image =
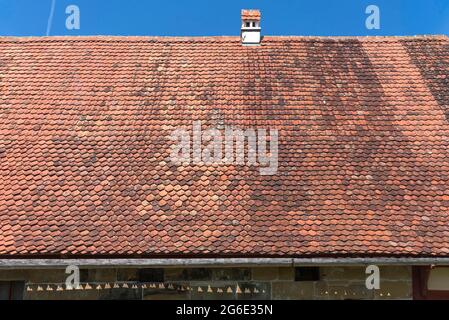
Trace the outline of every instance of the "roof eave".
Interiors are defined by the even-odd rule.
[[[359,266],[375,264],[376,265],[449,265],[449,257],[433,257],[435,258],[411,257],[396,258],[388,257],[358,258],[349,258],[344,258],[178,258],[164,258],[160,259],[140,258],[117,258],[109,259],[103,258],[95,259],[91,258],[71,259],[0,259],[0,269],[34,269],[57,268],[64,268],[70,265],[75,265],[86,268],[109,268],[132,267],[144,268],[159,267],[249,267],[280,266],[292,267],[301,266]]]

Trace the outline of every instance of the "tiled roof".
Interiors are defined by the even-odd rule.
[[[261,15],[260,11],[259,10],[243,9],[241,11],[241,18],[245,20],[247,19],[250,20],[260,21]]]
[[[449,256],[449,41],[447,37],[338,38],[268,37],[257,47],[241,46],[239,37],[182,38],[120,37],[0,38],[0,255],[122,255],[301,256],[358,255]],[[213,127],[219,122],[243,128],[277,128],[279,132],[279,169],[276,175],[261,176],[257,167],[241,165],[174,165],[170,160],[170,132],[181,126],[190,127],[195,119]]]

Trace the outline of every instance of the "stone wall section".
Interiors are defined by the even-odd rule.
[[[224,268],[165,268],[163,274],[163,280],[169,283],[193,287],[192,291],[183,291],[153,288],[142,289],[138,288],[103,289],[51,291],[25,291],[24,299],[225,299],[250,300],[267,299],[412,299],[412,274],[410,266],[380,266],[380,290],[368,290],[365,286],[366,275],[364,266],[350,266],[333,267],[320,267],[320,281],[295,281],[295,269],[291,267]],[[37,283],[64,283],[67,276],[62,268],[33,270],[0,270],[0,281],[17,280],[32,284]],[[129,268],[105,269],[81,269],[81,282],[96,283],[131,281],[139,281],[139,269]],[[231,288],[232,292],[225,291],[218,293],[217,288]],[[242,291],[237,293],[237,287]]]

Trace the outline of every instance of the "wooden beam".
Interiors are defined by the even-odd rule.
[[[254,266],[293,266],[293,258],[207,258],[161,259],[151,259],[143,258],[141,259],[0,259],[0,269],[16,269],[39,268],[65,268],[69,265],[75,265],[88,268],[131,267],[186,267],[220,267],[231,266],[235,267]]]
[[[406,257],[402,258],[380,257],[374,257],[372,258],[294,258],[293,262],[295,266],[310,266],[331,265],[335,266],[362,265],[430,265],[449,265],[449,258],[445,257],[441,258],[436,258]]]
[[[162,267],[166,268],[173,267],[253,267],[276,266],[323,266],[330,265],[334,266],[363,265],[375,264],[378,265],[449,265],[449,258],[385,258],[380,257],[376,258],[211,258],[157,259],[139,258],[129,259],[42,259],[0,259],[0,269],[32,269],[55,268],[65,268],[69,265],[75,265],[87,268],[117,268],[136,267],[140,268],[151,267]]]

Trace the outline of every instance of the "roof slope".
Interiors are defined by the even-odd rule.
[[[264,37],[261,47],[241,47],[238,37],[184,38],[112,37],[0,38],[0,255],[78,254],[91,255],[108,254],[245,256],[394,255],[449,256],[449,41],[447,37],[349,38]],[[204,125],[217,126],[217,114],[226,124],[239,127],[278,128],[280,137],[278,174],[261,177],[257,167],[226,165],[199,165],[177,166],[170,162],[169,132],[180,126],[191,127],[193,120],[202,120]]]

